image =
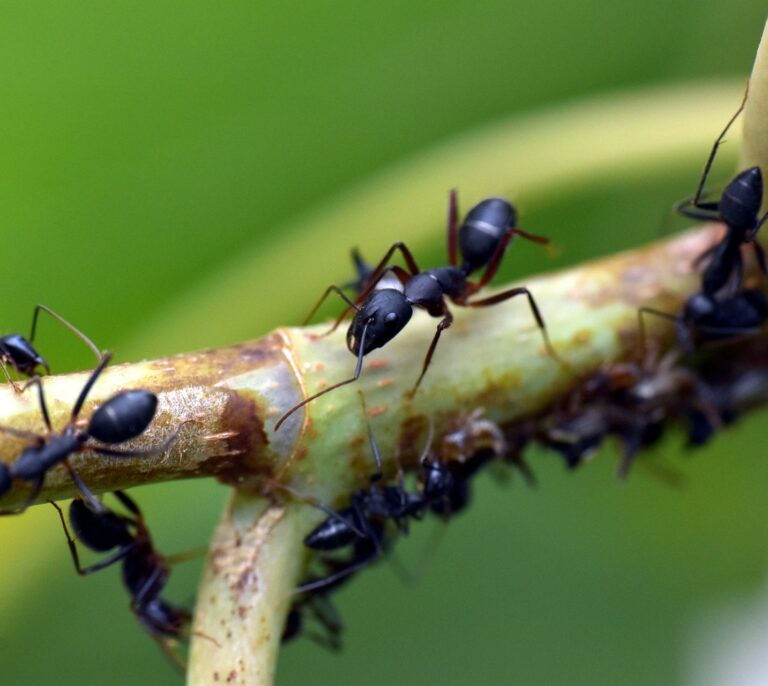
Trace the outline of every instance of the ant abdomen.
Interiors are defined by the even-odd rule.
[[[154,417],[158,401],[157,397],[149,391],[137,389],[120,392],[108,400],[95,411],[90,422],[88,432],[92,437],[104,443],[112,444],[125,442],[144,433]]]
[[[498,246],[508,229],[515,226],[517,219],[516,211],[510,202],[502,198],[488,198],[475,205],[467,214],[458,232],[458,236],[460,251],[463,258],[463,270],[468,274],[488,264],[495,253]]]
[[[132,538],[125,520],[110,510],[96,512],[88,507],[82,499],[74,499],[71,504],[69,510],[69,519],[76,536],[86,547],[97,552],[105,552],[117,547],[121,547],[131,544]]]
[[[358,511],[352,506],[339,511],[336,516],[328,518],[305,537],[304,542],[305,546],[314,550],[330,551],[350,545],[360,537],[359,532],[364,525]]]
[[[722,220],[731,227],[738,229],[749,230],[754,229],[757,222],[757,217],[762,203],[763,189],[762,175],[759,167],[752,167],[740,173],[728,184],[721,196],[719,203],[719,210]]]

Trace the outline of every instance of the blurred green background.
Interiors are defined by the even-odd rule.
[[[442,260],[445,189],[438,195],[377,197],[375,211],[392,218],[386,236],[365,225],[331,227],[320,255],[310,239],[313,216],[356,199],[356,190],[384,171],[395,187],[403,159],[429,159],[428,151],[493,122],[560,108],[570,101],[648,86],[747,75],[765,18],[765,4],[756,0],[648,3],[488,2],[293,3],[262,2],[56,3],[0,3],[0,219],[6,246],[3,329],[26,331],[33,304],[44,302],[69,318],[122,361],[258,336],[278,325],[296,323],[327,282],[343,279],[350,234],[364,248],[410,237],[397,232],[412,211],[435,217],[415,238],[414,247],[427,263]],[[755,415],[707,451],[679,458],[674,440],[662,449],[687,477],[681,490],[671,489],[637,471],[628,483],[617,484],[610,449],[578,474],[567,474],[553,456],[531,456],[541,486],[536,490],[481,481],[475,507],[450,528],[426,564],[420,562],[430,527],[418,527],[398,553],[421,578],[407,586],[385,565],[364,575],[338,598],[348,629],[344,655],[332,656],[305,640],[284,649],[278,684],[480,683],[485,684],[717,684],[694,645],[703,621],[728,601],[758,597],[766,572],[764,417]],[[4,685],[173,684],[181,681],[133,619],[115,569],[82,580],[74,574],[54,513],[47,507],[0,521],[0,680]],[[667,209],[692,189],[708,148],[708,137],[699,149],[672,162],[543,190],[520,202],[526,228],[550,235],[564,250],[558,266],[651,239],[676,224]],[[208,538],[227,492],[216,484],[199,482],[148,487],[137,492],[162,551],[196,548]],[[91,361],[75,340],[50,325],[41,330],[40,346],[58,370],[86,367]],[[255,259],[244,282],[242,255],[269,256],[290,248],[296,258],[280,283]],[[504,278],[556,265],[528,248],[505,265]],[[192,600],[199,562],[176,568],[171,593],[179,602]],[[210,287],[218,295],[215,327],[205,306],[195,307]],[[446,171],[460,189],[471,183],[459,165]],[[486,194],[515,191],[502,178]],[[517,173],[525,172],[526,159],[509,160]],[[327,274],[304,279],[319,263]],[[557,135],[569,140],[565,117]],[[723,121],[711,121],[712,139]]]

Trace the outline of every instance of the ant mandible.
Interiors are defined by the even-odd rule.
[[[131,597],[131,609],[143,627],[158,644],[176,667],[183,671],[183,661],[174,649],[173,643],[186,635],[192,616],[185,610],[171,604],[160,597],[169,577],[169,560],[155,549],[150,534],[138,505],[124,492],[115,490],[114,495],[130,514],[126,516],[116,513],[102,505],[99,511],[94,511],[81,499],[72,500],[69,511],[69,519],[76,538],[87,548],[98,553],[105,553],[117,549],[111,555],[90,566],[82,568],[75,542],[66,524],[62,510],[55,503],[51,503],[57,511],[61,521],[75,568],[79,575],[86,576],[122,561],[122,580]]]
[[[34,502],[42,488],[46,473],[57,464],[63,464],[81,493],[95,511],[103,507],[69,463],[68,458],[75,452],[92,452],[113,457],[134,457],[151,455],[165,451],[176,439],[176,433],[160,446],[147,450],[128,450],[109,447],[138,437],[146,430],[154,417],[157,405],[157,397],[149,391],[136,389],[119,392],[103,403],[93,414],[86,429],[77,428],[78,416],[91,389],[111,359],[111,353],[104,353],[102,360],[85,383],[74,405],[67,425],[58,433],[52,428],[40,376],[27,383],[38,387],[41,412],[48,434],[41,434],[0,425],[0,431],[22,438],[31,439],[35,443],[24,449],[17,459],[8,465],[0,460],[0,497],[10,490],[14,480],[32,482],[32,490],[26,502],[21,509],[0,514],[15,514],[24,511]],[[93,445],[92,440],[100,442]]]
[[[363,356],[387,344],[408,324],[415,306],[426,310],[430,316],[441,318],[424,360],[421,372],[409,395],[415,394],[429,366],[442,332],[452,324],[453,316],[446,303],[446,298],[456,305],[468,307],[484,307],[493,305],[521,295],[525,295],[548,352],[553,358],[558,359],[549,339],[544,321],[534,298],[527,287],[515,287],[486,298],[470,301],[471,297],[488,284],[496,274],[509,241],[515,234],[539,244],[548,244],[548,239],[528,233],[516,227],[517,216],[514,207],[504,198],[487,198],[473,207],[459,227],[456,189],[450,191],[447,229],[449,266],[422,271],[404,242],[394,243],[373,271],[360,295],[353,302],[336,284],[328,287],[305,321],[309,320],[328,296],[334,291],[349,305],[325,335],[335,330],[351,309],[356,311],[347,333],[347,347],[357,358],[354,375],[305,399],[293,407],[277,421],[275,431],[298,409],[321,396],[358,379],[362,370]],[[376,290],[376,285],[388,270],[402,283],[403,291],[387,288]],[[407,269],[397,266],[388,267],[388,263],[398,250],[407,264]],[[480,279],[474,282],[468,280],[469,275],[482,268],[486,268]]]
[[[34,376],[38,368],[44,369],[46,374],[50,374],[50,367],[48,363],[38,352],[33,345],[39,313],[45,312],[81,339],[89,349],[93,351],[99,363],[104,355],[89,338],[73,325],[45,305],[38,304],[34,310],[30,336],[26,338],[22,335],[17,333],[0,336],[0,367],[8,382],[18,394],[21,390],[11,377],[7,367],[13,368],[18,374],[29,377]]]
[[[702,290],[709,295],[714,295],[733,280],[733,291],[739,290],[743,280],[743,262],[741,252],[741,244],[752,244],[760,268],[764,275],[768,271],[763,247],[755,240],[757,233],[768,217],[768,213],[759,216],[763,195],[763,183],[761,169],[756,166],[742,171],[727,185],[718,201],[703,201],[704,187],[717,152],[727,132],[744,108],[748,95],[748,86],[741,104],[716,140],[711,150],[694,196],[679,203],[677,207],[678,212],[692,219],[721,222],[726,225],[726,233],[722,240],[698,258],[696,263],[709,260],[702,277]]]

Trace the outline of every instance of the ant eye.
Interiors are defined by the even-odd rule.
[[[384,320],[386,323],[390,323],[395,321],[399,318],[398,317],[397,313],[393,312],[389,312],[385,317]]]

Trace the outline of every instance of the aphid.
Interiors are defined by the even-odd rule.
[[[741,245],[749,244],[753,247],[761,272],[766,273],[766,258],[762,247],[755,239],[758,231],[768,217],[768,213],[759,216],[763,195],[763,180],[760,168],[755,166],[741,172],[725,187],[718,201],[706,201],[702,199],[705,184],[718,149],[726,133],[744,108],[749,93],[745,92],[743,101],[716,140],[711,150],[694,196],[679,203],[677,209],[681,214],[694,219],[722,222],[726,225],[726,233],[722,240],[703,254],[697,261],[707,263],[702,276],[702,290],[706,295],[713,296],[731,283],[729,295],[741,289],[743,278],[743,261],[741,251]]]
[[[184,663],[176,649],[177,640],[188,636],[191,614],[161,598],[161,594],[167,584],[170,572],[168,560],[154,546],[143,516],[137,504],[125,492],[117,491],[113,494],[128,511],[128,515],[118,514],[102,505],[97,512],[92,509],[81,499],[72,500],[69,511],[70,524],[77,540],[96,553],[111,553],[104,559],[88,567],[82,567],[75,541],[70,533],[60,508],[52,502],[60,517],[74,565],[78,574],[85,576],[121,562],[123,582],[131,598],[131,609],[141,625],[158,644],[176,667],[183,671]]]
[[[105,353],[101,361],[85,383],[73,407],[69,421],[63,429],[57,432],[52,428],[41,379],[35,376],[27,385],[37,385],[42,416],[48,433],[40,434],[0,425],[0,431],[31,440],[33,444],[28,447],[11,463],[0,462],[0,498],[11,488],[13,481],[23,481],[32,483],[30,495],[20,510],[1,514],[12,514],[23,511],[35,501],[43,485],[46,473],[57,464],[64,464],[83,497],[87,499],[92,508],[98,511],[101,506],[67,459],[76,452],[91,452],[112,457],[135,457],[153,455],[167,450],[176,438],[175,434],[158,447],[146,450],[120,449],[110,447],[137,437],[144,433],[154,417],[157,405],[157,397],[147,390],[128,390],[117,393],[102,404],[93,414],[86,429],[77,428],[77,419],[89,392],[111,359],[111,353]]]
[[[540,439],[543,444],[559,452],[571,468],[578,466],[610,435],[618,438],[624,448],[619,473],[620,477],[626,476],[637,452],[657,442],[670,421],[677,420],[682,423],[692,445],[700,445],[709,438],[722,421],[720,410],[709,387],[695,372],[679,364],[678,353],[671,353],[652,365],[644,367],[635,363],[617,363],[606,367],[588,378],[573,394],[569,409],[562,411],[556,422],[541,433]],[[710,429],[705,437],[704,421]]]
[[[50,374],[50,367],[48,363],[38,352],[33,345],[36,331],[38,316],[41,311],[46,313],[72,332],[84,342],[86,346],[93,351],[98,361],[102,360],[103,355],[91,340],[69,322],[46,306],[38,304],[34,310],[30,335],[28,339],[17,333],[0,336],[0,367],[7,380],[17,393],[22,391],[11,377],[8,368],[14,369],[18,374],[29,377],[34,376],[39,368],[44,369],[46,374]]]
[[[533,296],[526,287],[515,287],[489,297],[476,300],[469,299],[489,283],[496,273],[509,241],[515,234],[541,244],[548,243],[547,239],[524,232],[516,227],[516,210],[506,199],[490,198],[482,201],[471,209],[459,228],[456,191],[450,193],[447,234],[449,266],[422,271],[406,245],[401,242],[393,244],[376,267],[365,288],[354,302],[336,286],[330,286],[310,313],[308,320],[329,294],[335,292],[347,302],[348,307],[327,333],[336,329],[351,308],[355,313],[347,333],[347,348],[358,358],[353,377],[332,385],[298,403],[279,419],[275,426],[276,431],[291,414],[313,400],[359,378],[364,356],[392,340],[410,321],[414,307],[423,308],[430,316],[441,318],[425,357],[420,375],[410,393],[415,393],[428,368],[442,332],[451,325],[453,318],[447,302],[466,307],[487,307],[521,295],[526,297],[549,354],[559,360],[551,345],[543,318]],[[387,269],[399,280],[403,287],[403,291],[387,288],[377,290],[375,286]],[[407,270],[399,266],[388,267],[389,261],[398,250],[406,262]],[[470,281],[468,277],[482,267],[485,271],[477,282]]]

